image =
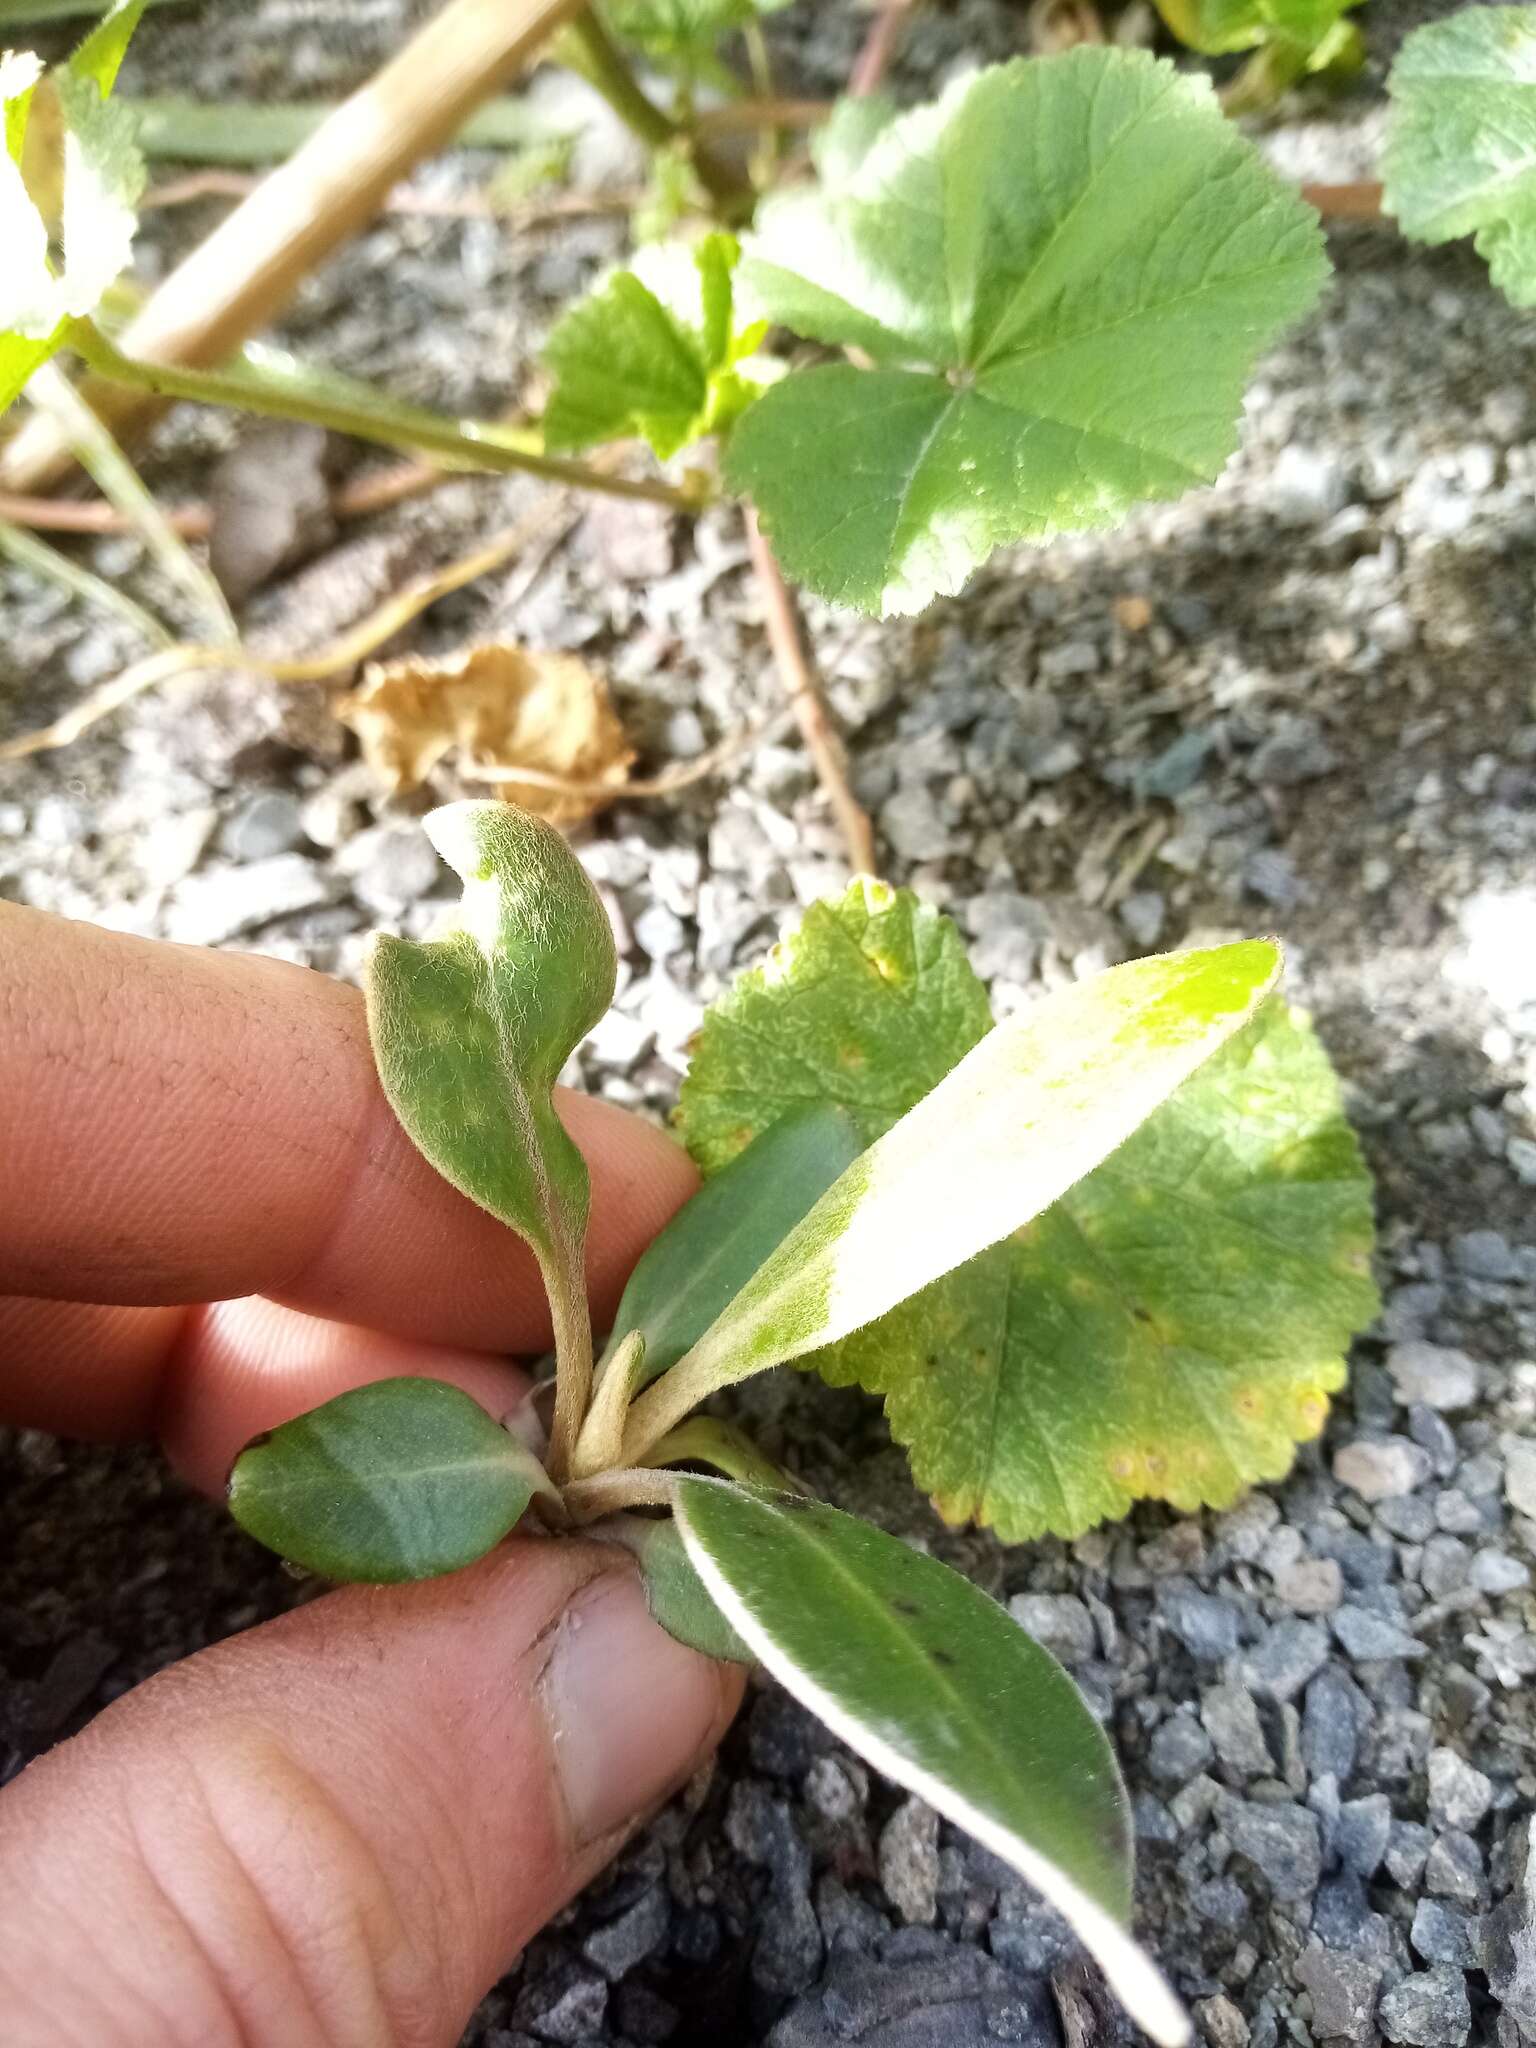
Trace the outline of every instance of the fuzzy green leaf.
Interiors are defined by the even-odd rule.
[[[1187,2040],[1188,2022],[1152,1963],[1130,1938],[1131,1844],[1126,1795],[1109,1745],[1065,1671],[990,1599],[958,1574],[861,1521],[796,1496],[768,1494],[691,1478],[680,1485],[676,1519],[689,1555],[715,1604],[774,1677],[883,1774],[915,1792],[1019,1871],[1068,1918],[1135,2019],[1160,2043]]]
[[[547,447],[566,451],[631,436],[643,437],[663,460],[693,442],[728,427],[756,393],[734,367],[759,344],[762,323],[739,334],[734,328],[732,275],[739,256],[734,237],[716,232],[690,247],[668,244],[642,250],[631,268],[620,271],[561,318],[545,343],[544,362],[558,379],[542,420]]]
[[[636,1263],[621,1300],[604,1355],[605,1366],[631,1331],[641,1331],[646,1344],[640,1386],[667,1370],[694,1344],[776,1246],[863,1149],[852,1117],[839,1106],[813,1103],[784,1116],[726,1170],[711,1178],[666,1226]]]
[[[1263,346],[1314,302],[1328,269],[1316,217],[1221,114],[1208,85],[1138,53],[1086,48],[982,71],[884,128],[851,172],[825,191],[789,192],[766,205],[743,266],[743,287],[767,313],[801,336],[864,351],[874,367],[828,365],[792,374],[767,392],[737,428],[726,468],[732,486],[753,496],[785,568],[824,597],[882,615],[918,610],[937,593],[952,593],[997,546],[1115,522],[1137,501],[1175,496],[1215,477],[1235,446],[1243,386]]]
[[[721,1613],[702,1583],[672,1519],[649,1520],[635,1516],[621,1516],[600,1525],[595,1534],[623,1545],[637,1560],[651,1616],[665,1631],[687,1646],[723,1661],[752,1664],[755,1656]]]
[[[429,1379],[402,1376],[352,1390],[252,1441],[235,1461],[229,1483],[229,1506],[245,1531],[281,1556],[335,1580],[390,1583],[436,1576],[471,1564],[509,1533],[536,1493],[553,1490],[533,1454],[460,1389]]]
[[[382,935],[374,941],[365,976],[370,1034],[383,1090],[415,1145],[448,1181],[527,1239],[545,1268],[578,1282],[589,1197],[588,1169],[556,1114],[551,1091],[566,1058],[611,1004],[617,960],[609,921],[583,869],[557,831],[510,805],[472,801],[439,808],[423,822],[435,848],[465,882],[458,928],[427,944]]]
[[[1471,234],[1496,286],[1517,306],[1536,306],[1536,6],[1468,7],[1413,32],[1405,41],[1389,76],[1390,117],[1383,163],[1385,207],[1409,238],[1436,245]]]
[[[1031,1220],[1115,1148],[1250,1015],[1279,972],[1279,950],[1267,941],[1252,941],[1136,962],[1058,991],[989,1032],[924,1098],[856,1161],[780,1244],[696,1345],[633,1409],[626,1447],[643,1452],[664,1417],[669,1424],[714,1389],[847,1336]]]
[[[1270,42],[1290,43],[1309,53],[1328,47],[1346,11],[1361,4],[1363,0],[1154,0],[1160,14],[1172,32],[1189,47],[1205,55],[1220,55],[1251,49]]]
[[[801,1361],[832,1381],[884,1394],[894,1434],[910,1448],[916,1476],[950,1518],[991,1521],[1007,1541],[1078,1532],[1148,1493],[1184,1507],[1229,1503],[1244,1486],[1286,1471],[1296,1442],[1319,1432],[1351,1335],[1371,1320],[1371,1190],[1325,1054],[1305,1022],[1274,1000],[1109,1157],[1026,1230],[975,1258],[860,1332]],[[718,1167],[792,1099],[842,1102],[872,1141],[908,1106],[904,1084],[920,1095],[988,1029],[987,1001],[949,923],[911,898],[856,885],[841,903],[816,906],[766,969],[748,975],[708,1014],[680,1100],[686,1140],[706,1173]],[[871,1083],[875,1075],[902,1078],[887,1099]]]

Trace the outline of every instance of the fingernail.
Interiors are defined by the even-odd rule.
[[[711,1661],[673,1640],[650,1618],[639,1579],[627,1571],[606,1572],[575,1599],[562,1620],[544,1682],[545,1699],[567,1808],[578,1846],[597,1839],[646,1813],[690,1771],[713,1732],[723,1703],[719,1670]]]

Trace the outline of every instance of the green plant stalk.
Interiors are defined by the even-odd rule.
[[[637,1377],[643,1366],[646,1341],[639,1330],[630,1332],[603,1370],[581,1424],[572,1459],[572,1471],[578,1476],[590,1476],[620,1464],[624,1428]]]
[[[656,151],[682,140],[688,144],[695,172],[722,220],[738,220],[750,213],[756,195],[751,186],[723,159],[655,104],[637,81],[624,55],[590,7],[577,14],[562,37],[558,50],[563,60],[597,92],[637,138]]]
[[[570,1477],[579,1439],[592,1395],[593,1348],[581,1250],[562,1246],[556,1258],[540,1259],[541,1272],[551,1307],[556,1363],[555,1410],[551,1429],[548,1470],[558,1486]]]
[[[92,573],[66,555],[9,520],[0,520],[0,552],[19,566],[57,585],[82,601],[116,615],[158,650],[173,646],[175,637],[146,609],[112,583]]]
[[[452,419],[381,397],[366,405],[327,394],[266,387],[248,377],[149,362],[127,356],[87,318],[71,322],[66,344],[100,377],[158,398],[209,404],[318,425],[368,441],[439,457],[453,466],[492,473],[526,473],[560,484],[694,512],[709,500],[701,489],[682,489],[659,480],[625,479],[580,462],[542,455],[525,446],[515,431],[486,422]]]
[[[235,645],[239,632],[223,591],[212,574],[191,552],[102,420],[54,363],[48,363],[33,375],[28,394],[33,403],[54,420],[74,455],[115,510],[127,521],[162,573],[187,599],[199,634],[216,644]]]
[[[1300,44],[1276,39],[1256,50],[1221,90],[1219,96],[1223,112],[1231,118],[1264,112],[1275,106],[1308,69],[1308,53]]]

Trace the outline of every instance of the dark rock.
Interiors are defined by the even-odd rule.
[[[1276,1900],[1301,1898],[1316,1889],[1321,1872],[1321,1844],[1317,1817],[1301,1806],[1287,1802],[1267,1804],[1230,1798],[1220,1807],[1220,1822],[1236,1853],[1260,1871]]]
[[[1200,1720],[1224,1765],[1240,1776],[1249,1777],[1268,1774],[1275,1766],[1252,1693],[1238,1684],[1211,1687],[1201,1695]]]
[[[671,1906],[668,1891],[659,1883],[646,1891],[630,1908],[589,1936],[583,1945],[584,1955],[611,1980],[619,1979],[664,1945],[670,1932]]]
[[[1335,1636],[1352,1662],[1374,1662],[1399,1659],[1418,1659],[1426,1654],[1425,1646],[1396,1623],[1362,1605],[1346,1604],[1331,1617]]]
[[[1282,1702],[1290,1700],[1319,1672],[1327,1660],[1329,1645],[1327,1628],[1316,1622],[1300,1619],[1289,1619],[1273,1624],[1258,1647],[1243,1658],[1241,1670],[1243,1682],[1258,1694]]]
[[[1190,1891],[1190,1905],[1201,1918],[1226,1929],[1235,1930],[1245,1925],[1251,1915],[1252,1909],[1247,1895],[1235,1879],[1226,1876],[1197,1884]]]
[[[1327,1665],[1312,1680],[1306,1690],[1301,1727],[1301,1752],[1306,1767],[1312,1775],[1332,1774],[1341,1787],[1347,1783],[1356,1768],[1362,1729],[1371,1716],[1367,1700],[1347,1674],[1334,1665]]]
[[[613,1995],[613,2018],[618,2031],[627,2038],[641,2043],[658,2044],[668,2042],[676,2031],[681,2017],[677,2007],[641,1982],[631,1982],[616,1986]]]
[[[1507,1850],[1512,1886],[1508,1895],[1481,1923],[1478,1936],[1479,1962],[1486,1973],[1489,1989],[1525,2041],[1536,2041],[1536,1854],[1531,1854],[1530,1821],[1524,1820],[1511,1830]]]
[[[1148,1767],[1154,1776],[1163,1781],[1183,1783],[1203,1769],[1213,1756],[1212,1740],[1193,1713],[1183,1710],[1172,1715],[1157,1728],[1149,1748]]]
[[[604,2027],[608,2001],[608,1984],[599,1973],[574,1962],[563,1962],[521,1989],[512,2014],[513,2025],[564,2048],[579,2048]]]
[[[1174,1582],[1166,1582],[1158,1588],[1157,1609],[1170,1630],[1197,1661],[1216,1663],[1235,1652],[1239,1642],[1239,1618],[1237,1610],[1227,1601]]]
[[[1342,1950],[1370,1958],[1389,1959],[1393,1952],[1391,1924],[1372,1909],[1362,1880],[1352,1872],[1343,1871],[1321,1883],[1313,1900],[1312,1929],[1317,1938],[1331,1949]]]
[[[1060,2030],[1030,1984],[1016,1985],[993,1959],[924,1930],[907,1930],[928,1936],[920,1947],[888,1947],[880,1959],[844,1952],[834,1953],[817,1987],[798,1999],[768,2035],[768,2048],[834,2048],[834,2044],[869,2043],[871,2048],[995,2048],[999,2039],[1028,2044],[1028,2048],[1060,2048]],[[998,2033],[991,2026],[999,2018],[1010,2031]]]
[[[1392,1823],[1391,1804],[1386,1794],[1373,1794],[1341,1805],[1334,1833],[1334,1847],[1344,1868],[1364,1879],[1369,1879],[1379,1867],[1387,1848]]]
[[[1390,1831],[1389,1842],[1384,1860],[1389,1874],[1395,1883],[1405,1890],[1413,1890],[1418,1886],[1433,1839],[1431,1829],[1419,1823],[1406,1821],[1394,1821]]]
[[[726,1837],[743,1857],[769,1870],[771,1883],[757,1917],[757,1935],[751,1962],[751,1977],[760,1990],[775,1996],[789,1996],[804,1989],[812,1980],[824,1953],[821,1932],[810,1897],[811,1856],[786,1803],[771,1797],[758,1780],[739,1780],[733,1788],[726,1820]]]
[[[1473,1967],[1475,1960],[1470,1919],[1467,1914],[1436,1899],[1425,1898],[1418,1901],[1412,1924],[1411,1939],[1414,1949],[1425,1962],[1443,1964],[1465,1969]]]

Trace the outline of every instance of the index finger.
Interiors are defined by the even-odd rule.
[[[408,1141],[377,1085],[359,992],[302,967],[142,940],[0,903],[0,1292],[130,1305],[202,1302],[255,1293],[408,1337],[487,1350],[529,1350],[547,1343],[550,1328],[536,1265],[519,1239],[443,1182]],[[587,1278],[600,1317],[610,1311],[635,1257],[696,1184],[682,1149],[639,1117],[562,1089],[558,1109],[592,1172]]]

